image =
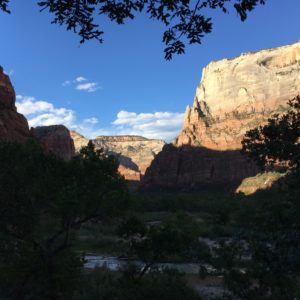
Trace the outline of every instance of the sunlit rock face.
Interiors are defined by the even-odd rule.
[[[148,139],[140,136],[98,136],[94,141],[97,148],[102,148],[109,153],[117,157],[121,165],[134,171],[137,171],[140,175],[144,175],[145,171],[149,166],[157,153],[161,151],[165,143],[161,140],[152,139]]]
[[[75,154],[74,143],[70,135],[70,131],[66,127],[62,125],[53,125],[51,126],[44,126],[33,128],[31,128],[31,133],[34,138],[43,146],[46,151],[55,155],[65,160],[70,160]]]
[[[74,144],[76,154],[77,153],[79,153],[80,149],[83,147],[87,145],[89,140],[87,139],[83,136],[75,131],[70,131],[70,135],[72,139]]]
[[[16,97],[15,96],[15,92],[9,78],[3,71],[2,67],[0,65],[0,139],[3,140],[10,141],[23,142],[27,140],[30,135],[29,130],[28,123],[25,117],[17,112],[15,104]]]
[[[202,184],[213,184],[218,183],[222,184],[237,183],[246,177],[255,175],[257,168],[253,163],[249,163],[239,152],[242,140],[246,131],[263,124],[275,113],[283,113],[287,108],[287,101],[300,93],[300,41],[294,44],[277,48],[264,50],[253,53],[245,53],[235,58],[212,62],[203,70],[200,85],[197,87],[193,105],[186,108],[183,129],[173,142],[174,148],[164,148],[144,176],[143,186],[196,187]],[[230,160],[226,162],[222,160]]]
[[[95,145],[96,149],[103,149],[107,153],[116,157],[120,163],[119,172],[124,176],[126,180],[133,181],[140,181],[140,180],[156,155],[156,154],[160,152],[165,144],[162,140],[149,139],[139,136],[133,136],[128,135],[124,136],[98,136],[96,139],[92,140]],[[87,145],[88,140],[78,133],[73,131],[71,135],[74,141],[76,152],[79,152],[81,147]]]
[[[246,53],[234,59],[226,59],[210,63],[203,71],[201,83],[197,88],[194,102],[191,108],[188,106],[185,114],[183,130],[173,142],[178,146],[184,145],[201,146],[211,149],[225,150],[232,149],[240,149],[241,141],[246,131],[263,123],[275,112],[281,112],[285,109],[287,101],[300,93],[300,42],[292,45],[250,53]]]

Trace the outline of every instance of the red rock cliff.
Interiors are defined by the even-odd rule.
[[[66,127],[61,125],[40,127],[29,129],[28,123],[26,119],[23,115],[18,113],[15,104],[16,97],[14,89],[8,76],[3,71],[2,67],[0,67],[0,140],[13,141],[23,143],[29,138],[36,138],[48,152],[52,152],[59,157],[68,160],[75,154],[73,141],[70,136],[70,132]]]
[[[46,126],[31,128],[31,133],[34,138],[37,139],[46,150],[65,160],[70,160],[75,154],[74,143],[70,135],[70,131],[66,127],[62,125],[53,125],[51,126]]]
[[[173,142],[173,146],[165,147],[162,152],[158,155],[146,173],[143,182],[143,186],[150,187],[156,186],[179,187],[196,187],[202,184],[214,183],[227,184],[240,181],[246,177],[254,175],[257,169],[253,163],[248,163],[245,158],[240,155],[241,141],[246,131],[264,123],[274,113],[285,111],[287,101],[300,93],[300,41],[294,44],[277,48],[264,50],[253,53],[246,53],[233,59],[226,59],[210,63],[203,71],[200,84],[197,88],[196,93],[192,107],[186,107],[183,129]]]
[[[28,123],[25,117],[17,112],[15,104],[15,92],[9,78],[3,71],[2,67],[0,65],[0,139],[9,141],[24,142],[30,135],[29,130]]]

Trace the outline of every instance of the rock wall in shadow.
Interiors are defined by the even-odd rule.
[[[141,182],[140,188],[144,190],[147,189],[182,189],[187,190],[198,189],[204,186],[215,186],[219,185],[226,186],[230,189],[235,189],[244,178],[254,176],[260,170],[253,162],[249,162],[246,157],[240,154],[240,150],[231,150],[219,151],[201,147],[184,146],[178,147],[170,144],[165,146],[161,152],[156,156],[151,165],[147,170]]]

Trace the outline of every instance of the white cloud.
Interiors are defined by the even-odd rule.
[[[182,127],[184,113],[165,112],[145,113],[140,113],[138,114],[134,112],[120,111],[117,115],[117,119],[112,123],[116,128],[119,134],[128,134],[141,135],[150,138],[163,139],[169,141],[173,139],[179,132]]]
[[[109,127],[101,127],[96,124],[100,123],[96,117],[87,118],[81,121],[78,121],[76,112],[74,110],[62,107],[57,107],[51,102],[43,100],[38,100],[33,97],[29,97],[18,95],[16,104],[18,111],[26,116],[31,127],[54,125],[62,124],[72,130],[76,130],[87,138],[94,138],[99,135],[140,135],[149,138],[162,139],[169,142],[179,133],[182,126],[184,113],[168,112],[138,113],[125,111],[123,110],[118,113],[116,118]]]
[[[94,92],[100,88],[98,85],[98,83],[94,82],[88,82],[86,83],[79,84],[76,86],[76,90],[78,90],[90,92]]]
[[[85,77],[81,76],[77,77],[75,80],[76,82],[80,82],[87,81],[87,79]]]
[[[79,76],[72,80],[67,80],[62,83],[63,88],[64,87],[68,86],[72,86],[77,90],[89,92],[94,92],[98,90],[98,89],[102,89],[97,82],[92,82],[83,76]]]
[[[16,105],[19,112],[27,117],[30,127],[42,126],[46,126],[50,125],[61,124],[70,127],[74,124],[76,117],[75,111],[65,108],[56,108],[52,103],[45,101],[37,100],[33,97],[30,97],[18,95]]]

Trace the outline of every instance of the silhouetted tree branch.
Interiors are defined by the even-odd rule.
[[[219,9],[225,13],[229,11],[229,4],[231,2],[242,22],[246,20],[248,12],[252,11],[257,5],[264,5],[267,0],[200,0],[196,1],[184,0],[83,0],[48,0],[36,2],[41,7],[41,11],[46,10],[55,15],[52,23],[66,26],[66,29],[77,33],[81,38],[80,43],[84,43],[87,40],[95,39],[102,43],[104,32],[101,30],[100,25],[94,19],[96,15],[105,16],[118,24],[122,24],[128,19],[134,19],[136,13],[145,12],[150,18],[162,22],[167,28],[163,35],[163,41],[165,45],[165,59],[170,60],[174,54],[180,54],[184,53],[186,44],[201,44],[203,37],[212,31],[213,20],[208,16],[208,10],[212,10]],[[9,0],[0,0],[0,9],[9,13],[8,6]]]

